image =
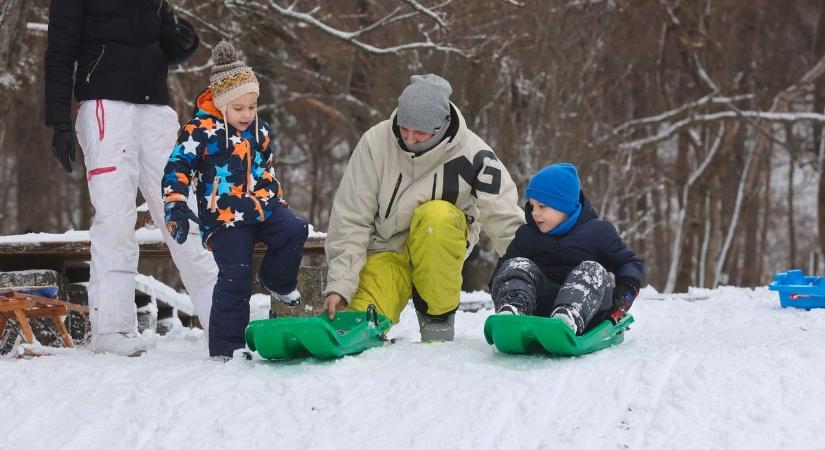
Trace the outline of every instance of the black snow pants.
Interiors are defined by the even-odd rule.
[[[496,312],[505,304],[513,306],[522,314],[550,317],[555,308],[561,306],[568,306],[578,310],[583,320],[583,329],[586,331],[609,317],[612,306],[612,281],[606,269],[595,261],[584,261],[570,272],[562,285],[549,280],[532,260],[520,257],[504,261],[492,280],[492,296]]]

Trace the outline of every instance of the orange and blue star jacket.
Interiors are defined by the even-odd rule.
[[[194,185],[197,201],[199,218],[203,224],[201,231],[202,241],[206,244],[213,233],[229,228],[263,222],[274,208],[287,205],[283,191],[272,167],[273,152],[270,146],[270,125],[264,121],[256,121],[256,126],[252,126],[241,132],[228,124],[214,104],[211,90],[207,88],[198,96],[194,116],[183,128],[167,162],[162,181],[163,197],[166,204],[186,200],[190,185]]]

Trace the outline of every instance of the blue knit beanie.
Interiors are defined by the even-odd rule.
[[[579,206],[580,182],[575,165],[568,163],[556,163],[542,169],[534,175],[528,184],[525,195],[528,199],[532,199],[568,215],[573,214]]]

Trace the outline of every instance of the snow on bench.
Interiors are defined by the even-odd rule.
[[[63,260],[88,260],[90,256],[90,239],[88,230],[72,230],[62,234],[42,233],[32,233],[20,235],[12,235],[0,236],[0,260],[10,257],[48,257]],[[140,248],[140,256],[169,256],[169,250],[162,238],[160,230],[156,228],[143,227],[135,230],[135,236]],[[310,234],[304,246],[304,255],[323,254],[326,233],[315,231],[310,224]],[[258,243],[253,251],[257,255],[263,255],[266,250],[265,244]]]
[[[69,283],[82,284],[89,278],[87,261],[91,259],[89,230],[72,230],[64,233],[55,234],[45,233],[0,236],[0,271],[28,269],[53,269],[61,273]],[[298,289],[303,293],[305,303],[310,309],[300,311],[290,310],[277,311],[281,315],[309,315],[322,304],[321,294],[326,275],[326,268],[315,266],[302,266],[299,271]],[[161,302],[170,306],[162,306],[158,314],[160,320],[172,315],[191,325],[194,312],[187,295],[185,301],[180,297],[166,291],[138,275],[138,291],[142,291],[150,298],[159,292],[164,292]],[[163,241],[161,232],[155,225],[150,224],[135,230],[135,237],[139,245],[140,257],[166,257],[170,255],[169,249]],[[310,232],[304,247],[304,255],[323,255],[326,233],[317,231],[310,225]],[[253,251],[254,256],[261,257],[266,253],[266,246],[259,242]],[[146,300],[142,301],[138,299],[139,307],[153,308]],[[175,311],[170,315],[170,308]],[[277,309],[280,305],[272,305]]]

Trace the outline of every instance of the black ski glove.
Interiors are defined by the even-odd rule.
[[[189,229],[189,219],[202,227],[202,223],[194,212],[188,206],[185,201],[178,201],[165,204],[165,216],[164,218],[167,229],[172,237],[178,244],[182,244],[187,240]]]
[[[72,173],[72,162],[74,162],[76,153],[75,148],[74,137],[69,124],[56,124],[51,126],[53,131],[51,150],[55,158],[66,172]]]
[[[182,49],[187,50],[192,48],[196,41],[196,33],[191,23],[186,20],[181,18],[177,18],[176,24],[175,37],[178,44]]]
[[[639,291],[640,286],[640,282],[634,278],[624,277],[619,277],[616,281],[616,285],[613,290],[613,310],[610,316],[616,321],[625,315],[632,305]]]

